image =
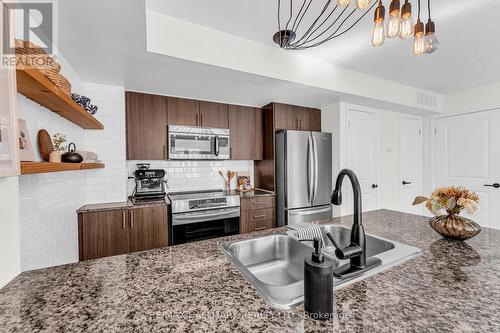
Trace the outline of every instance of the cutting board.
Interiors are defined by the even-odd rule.
[[[53,143],[51,138],[49,134],[45,129],[41,129],[38,133],[38,143],[39,151],[41,156],[44,161],[48,162],[50,157],[50,153],[54,151]]]

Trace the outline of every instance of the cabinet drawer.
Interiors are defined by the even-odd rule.
[[[274,195],[271,195],[267,196],[261,196],[253,198],[247,199],[242,199],[241,202],[241,210],[246,210],[261,209],[270,208],[274,207],[274,203],[275,199]]]
[[[272,220],[274,216],[274,208],[267,208],[265,209],[261,209],[249,210],[244,213],[248,216],[246,216],[246,221],[251,222],[264,221],[268,220]]]
[[[275,228],[274,227],[274,221],[275,220],[272,219],[268,220],[259,220],[251,222],[249,221],[245,223],[242,223],[240,233],[247,233],[269,229]]]

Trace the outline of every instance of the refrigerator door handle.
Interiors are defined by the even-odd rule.
[[[307,160],[308,186],[308,200],[311,205],[312,205],[313,199],[314,182],[313,167],[313,162],[314,164],[313,157],[313,147],[312,138],[310,135],[308,138]]]
[[[313,192],[313,196],[311,202],[313,205],[318,189],[318,181],[319,167],[318,152],[316,139],[313,135],[312,138],[313,149],[314,163],[314,179]]]

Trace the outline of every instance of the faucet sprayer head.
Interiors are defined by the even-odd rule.
[[[331,203],[335,205],[341,205],[342,203],[342,194],[341,190],[334,190],[333,195],[332,193]]]

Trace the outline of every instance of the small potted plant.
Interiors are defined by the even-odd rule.
[[[67,147],[63,145],[66,141],[66,137],[64,134],[58,133],[53,135],[52,139],[54,150],[54,151],[50,153],[49,160],[51,162],[61,162],[61,152],[65,151]]]
[[[447,238],[465,240],[475,236],[480,233],[481,229],[479,225],[473,221],[459,215],[463,210],[472,215],[476,214],[480,210],[479,201],[479,197],[476,193],[471,191],[464,187],[444,187],[434,190],[429,198],[421,196],[415,198],[413,205],[417,205],[425,202],[428,210],[436,216],[429,221],[430,226],[438,233]]]

